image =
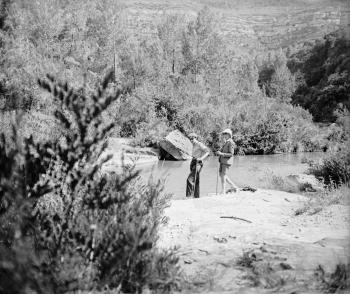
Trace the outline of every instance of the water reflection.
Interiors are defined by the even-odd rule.
[[[301,162],[306,158],[309,160],[319,160],[325,153],[299,153],[297,154],[282,154],[270,155],[248,156],[235,156],[233,164],[228,173],[229,177],[239,186],[250,186],[256,188],[266,188],[266,174],[273,172],[276,175],[285,177],[291,174],[306,172],[308,165]],[[185,185],[189,170],[190,161],[160,161],[155,164],[147,166],[140,167],[141,171],[141,176],[147,180],[151,174],[156,179],[165,178],[165,191],[169,193],[173,193],[175,199],[180,199],[185,198]],[[216,192],[216,185],[218,169],[219,166],[217,157],[210,157],[205,161],[201,174],[201,196],[205,196]]]

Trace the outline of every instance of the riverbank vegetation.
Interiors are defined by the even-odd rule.
[[[310,162],[309,173],[313,174],[319,179],[323,181],[327,185],[339,185],[344,183],[349,184],[350,182],[350,154],[348,142],[341,146],[339,150],[330,153],[325,156],[321,162]]]
[[[301,207],[295,211],[295,215],[308,214],[310,215],[318,213],[329,206],[337,204],[346,205],[350,205],[350,169],[350,150],[346,141],[343,145],[337,145],[337,149],[329,152],[320,159],[316,161],[305,160],[309,166],[306,172],[313,177],[298,181],[292,181],[289,177],[284,177],[277,175],[272,171],[267,171],[265,176],[266,188],[293,193],[301,194],[307,197]]]
[[[350,205],[350,150],[347,142],[340,146],[337,151],[330,152],[319,162],[309,162],[309,168],[308,172],[313,175],[322,182],[325,187],[323,191],[320,191],[311,196],[302,208],[296,211],[296,215],[298,215],[306,212],[310,214],[316,213],[333,204],[339,204]]]
[[[159,250],[156,246],[159,225],[165,221],[163,213],[169,197],[162,192],[162,183],[149,181],[146,185],[139,181],[138,172],[126,167],[121,174],[104,175],[99,172],[102,164],[111,157],[99,158],[107,146],[104,142],[114,125],[114,121],[106,125],[102,124],[103,111],[126,94],[127,90],[120,88],[111,93],[108,91],[112,75],[108,75],[93,96],[86,95],[65,84],[59,83],[51,76],[39,81],[40,88],[50,92],[57,107],[54,114],[61,131],[60,141],[53,138],[44,142],[37,142],[31,136],[21,144],[14,126],[10,141],[2,134],[0,148],[0,245],[0,293],[62,293],[82,291],[102,292],[112,289],[118,293],[140,293],[145,290],[161,293],[168,293],[179,287],[181,276],[175,249]]]
[[[155,26],[146,36],[136,28],[130,29],[126,9],[112,1],[105,1],[101,4],[96,1],[46,1],[41,0],[31,3],[20,1],[2,1],[1,28],[1,48],[2,52],[0,86],[3,93],[0,103],[2,111],[2,126],[8,122],[8,112],[20,110],[25,110],[23,134],[32,133],[37,137],[51,136],[57,129],[52,121],[55,106],[50,96],[41,92],[36,83],[37,78],[49,73],[62,81],[69,80],[71,85],[90,93],[110,69],[114,72],[113,81],[114,87],[122,86],[129,91],[120,101],[114,103],[104,117],[104,122],[115,121],[113,136],[134,138],[136,144],[143,146],[154,145],[171,130],[178,129],[185,133],[196,131],[208,145],[215,149],[220,130],[229,126],[234,132],[234,138],[241,153],[249,154],[325,150],[331,148],[335,142],[344,140],[342,120],[348,116],[346,67],[341,67],[339,58],[329,66],[329,59],[333,59],[347,48],[341,40],[311,48],[311,55],[316,57],[319,51],[333,52],[315,61],[315,57],[306,58],[310,51],[294,55],[282,50],[261,53],[255,55],[237,52],[228,39],[220,34],[217,16],[207,8],[202,9],[195,17],[177,14],[160,14],[154,22]],[[321,109],[309,94],[317,81],[317,91],[324,92],[323,106],[336,93],[338,97],[331,108],[323,108],[322,113],[316,115],[314,109]],[[313,122],[326,112],[325,120],[336,123],[332,128],[318,126]],[[324,83],[325,78],[310,82],[310,78],[316,70],[329,79]]]
[[[313,215],[318,213],[332,205],[350,205],[350,188],[347,184],[343,184],[338,186],[326,186],[323,191],[318,191],[313,193],[305,194],[308,198],[303,204],[300,208],[296,209],[294,213],[296,216],[304,214]]]

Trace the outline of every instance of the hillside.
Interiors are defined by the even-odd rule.
[[[37,88],[37,80],[49,73],[61,81],[67,81],[76,89],[87,88],[88,93],[94,93],[94,89],[108,72],[114,71],[113,83],[126,88],[130,95],[120,103],[116,103],[105,119],[115,121],[117,126],[113,131],[114,136],[134,138],[139,146],[156,146],[161,139],[175,128],[185,132],[196,131],[209,146],[214,147],[220,130],[229,126],[236,135],[235,139],[240,150],[246,154],[324,150],[327,146],[328,139],[318,132],[310,114],[300,107],[289,104],[296,87],[294,78],[287,66],[287,61],[300,47],[309,48],[314,44],[304,44],[322,37],[329,31],[334,31],[339,27],[345,2],[315,1],[294,1],[293,5],[280,1],[162,1],[158,0],[138,1],[58,1],[47,2],[43,0],[28,2],[17,0],[5,10],[4,17],[2,69],[0,76],[0,86],[5,94],[0,97],[0,109],[7,111],[22,109],[29,111],[38,111],[50,116],[55,108],[50,98]],[[285,50],[273,50],[282,46]]]
[[[144,1],[124,1],[128,22],[129,28],[133,30],[137,27],[145,34],[151,34],[154,27],[154,18],[163,13],[172,13],[183,14],[189,17],[193,16],[198,11],[206,5],[217,14],[219,20],[219,26],[221,31],[226,37],[230,39],[235,47],[245,48],[249,50],[273,49],[281,47],[285,47],[294,46],[298,47],[304,43],[320,38],[326,34],[339,29],[341,14],[349,4],[344,1],[308,0],[292,1],[292,3],[276,0],[267,1],[251,0],[246,1],[236,0],[223,0],[219,1],[207,0],[188,1],[188,0],[167,1],[155,0],[146,0]]]
[[[292,55],[289,61],[289,66],[293,72],[301,71],[306,81],[298,87],[292,97],[292,102],[297,105],[301,105],[303,108],[308,109],[313,116],[315,121],[320,122],[333,122],[337,121],[337,117],[336,112],[345,114],[349,112],[344,109],[350,109],[350,85],[349,81],[350,65],[350,44],[343,39],[339,39],[335,34],[331,34],[324,37],[324,40],[315,45],[311,50],[301,50],[298,54]]]

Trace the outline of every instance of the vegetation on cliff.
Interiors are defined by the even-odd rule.
[[[350,43],[336,34],[325,35],[324,40],[318,42],[315,46],[308,50],[303,50],[292,56],[288,63],[293,72],[298,72],[303,78],[292,97],[293,104],[302,106],[303,108],[308,109],[313,116],[316,122],[336,122],[340,115],[349,117],[350,101]]]
[[[314,125],[312,116],[301,107],[290,105],[292,97],[294,102],[302,86],[298,75],[291,70],[283,50],[269,52],[260,56],[240,55],[220,33],[217,17],[207,8],[200,11],[196,17],[192,18],[177,14],[165,14],[157,19],[155,32],[152,37],[129,33],[127,12],[113,1],[106,1],[102,4],[95,1],[38,1],[31,3],[13,0],[2,2],[1,48],[2,52],[0,85],[2,90],[0,105],[6,122],[6,111],[22,109],[27,112],[24,121],[30,116],[39,114],[43,127],[34,129],[57,129],[51,121],[55,107],[51,97],[40,92],[35,80],[49,72],[61,80],[69,80],[73,86],[90,93],[110,69],[114,71],[114,87],[121,85],[129,90],[123,99],[113,104],[104,117],[104,122],[115,121],[117,126],[112,130],[114,136],[133,137],[139,145],[152,145],[171,130],[177,128],[184,132],[195,131],[210,145],[215,148],[219,130],[225,127],[233,128],[239,149],[247,154],[265,154],[277,152],[309,151],[327,149],[332,143],[329,131],[322,131]],[[330,83],[336,85],[340,80],[345,82],[345,76],[333,76]],[[23,133],[33,133],[32,128]]]

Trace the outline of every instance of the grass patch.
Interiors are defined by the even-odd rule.
[[[321,162],[313,163],[315,162],[308,162],[309,166],[308,173],[315,175],[316,178],[323,180],[326,185],[332,185],[334,182],[338,185],[342,183],[350,183],[350,150],[348,147],[350,142],[348,141],[341,145],[340,149],[338,151],[329,153]]]
[[[339,149],[338,151],[329,153],[322,161],[316,162],[308,161],[309,167],[308,172],[323,182],[325,189],[311,195],[305,194],[308,196],[308,200],[300,208],[295,211],[295,215],[307,214],[312,215],[321,211],[326,207],[336,204],[350,205],[350,151],[348,147],[348,143],[345,142]]]
[[[263,247],[252,250],[244,251],[242,256],[236,261],[236,265],[237,265],[247,270],[247,275],[244,277],[250,282],[250,286],[257,287],[262,287],[268,289],[279,289],[285,285],[286,285],[290,278],[286,275],[281,273],[284,271],[292,269],[292,268],[289,264],[285,262],[281,262],[281,258],[276,257],[275,252],[270,252]]]
[[[266,184],[265,184],[267,189],[271,189],[276,190],[283,191],[291,193],[297,193],[301,192],[301,187],[297,186],[299,185],[294,185],[288,181],[283,177],[275,174],[272,170],[267,170],[265,173],[264,179]]]
[[[350,186],[344,184],[340,186],[328,186],[325,190],[310,194],[305,195],[309,198],[303,203],[302,207],[298,208],[295,212],[296,216],[304,214],[311,215],[316,214],[320,212],[325,208],[332,205],[338,204],[349,205],[350,203]]]
[[[345,264],[343,263],[339,263],[341,264],[337,264],[335,271],[332,273],[326,273],[324,269],[321,265],[315,270],[315,274],[317,278],[318,278],[322,285],[322,290],[326,293],[337,293],[338,291],[350,289],[350,263]]]
[[[236,263],[237,265],[248,268],[252,268],[253,267],[253,263],[257,261],[257,257],[255,253],[251,250],[247,251],[244,251],[242,256],[238,258],[238,259]]]
[[[216,277],[218,273],[216,269],[217,268],[205,268],[200,271],[190,275],[183,275],[182,285],[181,283],[180,289],[186,293],[200,293],[204,292],[213,291],[215,287],[215,277]]]

